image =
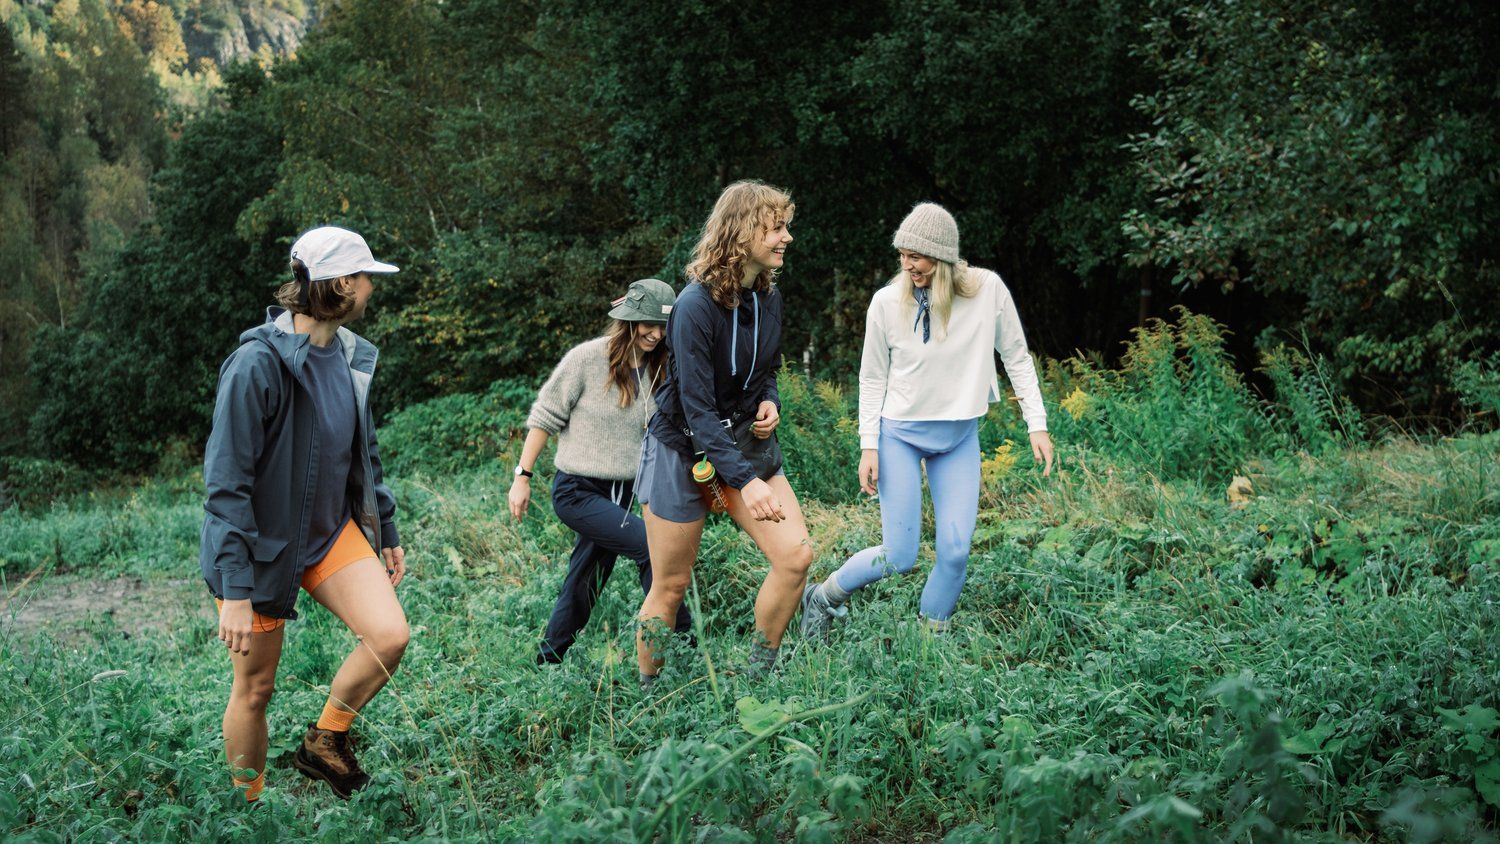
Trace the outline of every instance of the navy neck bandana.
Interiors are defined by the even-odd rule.
[[[913,295],[917,305],[917,314],[913,326],[914,334],[920,324],[923,343],[930,342],[930,306],[929,302],[930,292],[929,288],[913,287]]]

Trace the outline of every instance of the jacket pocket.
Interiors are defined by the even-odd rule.
[[[267,563],[275,560],[288,543],[289,540],[262,536],[257,539],[252,553],[256,562]]]

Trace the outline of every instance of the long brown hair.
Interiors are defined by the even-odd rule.
[[[280,287],[275,295],[278,304],[294,314],[302,314],[319,321],[336,321],[344,318],[351,312],[357,301],[354,290],[355,276],[351,275],[330,279],[311,281],[308,269],[300,259],[293,258],[290,263],[293,279]]]
[[[755,239],[781,222],[790,222],[796,207],[785,191],[754,180],[742,180],[729,185],[721,194],[704,226],[701,237],[694,249],[693,257],[686,269],[686,275],[707,285],[715,302],[725,308],[736,308],[740,300],[742,271]],[[755,292],[766,293],[771,289],[775,271],[768,269],[757,275],[752,287]]]
[[[614,320],[608,333],[607,358],[609,373],[608,385],[614,386],[620,393],[619,406],[625,408],[636,400],[638,384],[631,363],[635,339],[635,323],[622,320]],[[667,348],[664,341],[643,357],[645,373],[644,380],[653,384],[661,382],[667,359]]]

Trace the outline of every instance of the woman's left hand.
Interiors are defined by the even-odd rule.
[[[767,400],[760,403],[755,421],[752,426],[753,435],[757,438],[764,439],[769,438],[779,424],[780,420],[779,410],[774,402]]]
[[[1049,476],[1052,470],[1054,458],[1054,447],[1049,433],[1045,431],[1030,432],[1029,436],[1034,458],[1039,463],[1044,464],[1043,477]]]
[[[398,586],[406,572],[405,556],[403,548],[399,546],[383,548],[381,553],[384,560],[387,572],[391,579],[393,587]]]

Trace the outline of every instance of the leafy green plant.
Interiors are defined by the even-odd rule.
[[[1494,808],[1500,808],[1500,714],[1495,709],[1470,703],[1461,709],[1438,708],[1444,731],[1455,740],[1450,747],[1453,770],[1461,776],[1466,772],[1472,771],[1474,789],[1484,801]]]
[[[1234,474],[1255,449],[1263,446],[1270,428],[1227,354],[1222,327],[1209,318],[1179,308],[1175,322],[1157,322],[1136,331],[1118,370],[1102,370],[1082,357],[1071,359],[1062,367],[1061,388],[1073,388],[1059,397],[1063,413],[1056,413],[1058,438],[1065,443],[1082,443],[1161,477],[1203,479]]]
[[[1465,406],[1473,413],[1487,415],[1492,427],[1500,422],[1500,388],[1500,353],[1487,358],[1474,358],[1460,362],[1453,368],[1452,381],[1455,391]]]
[[[517,439],[524,438],[526,418],[537,387],[535,379],[503,379],[495,382],[482,394],[456,394],[418,403],[391,414],[378,431],[382,457],[387,474],[394,476],[409,474],[439,475],[473,468],[498,459],[509,451]]]

